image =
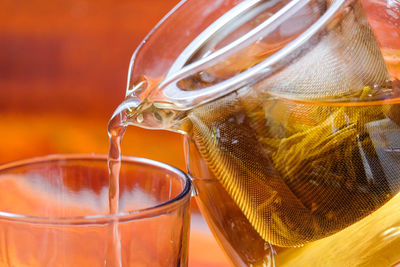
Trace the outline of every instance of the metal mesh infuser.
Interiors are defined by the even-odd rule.
[[[261,237],[272,244],[285,247],[298,246],[333,234],[366,216],[382,205],[396,193],[399,186],[398,177],[389,175],[381,164],[384,159],[379,149],[385,145],[370,136],[376,122],[384,122],[390,105],[377,104],[382,97],[393,89],[387,81],[389,77],[382,55],[359,2],[355,0],[345,8],[342,15],[329,22],[325,30],[314,38],[312,42],[276,72],[264,79],[258,80],[245,88],[198,107],[187,113],[192,126],[191,135],[208,166]],[[327,10],[334,1],[320,2]],[[208,73],[217,73],[214,69]]]

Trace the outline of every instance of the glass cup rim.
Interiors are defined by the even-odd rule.
[[[190,199],[192,188],[192,184],[190,176],[181,170],[168,164],[154,160],[140,157],[128,156],[121,156],[122,163],[138,163],[161,168],[170,171],[176,175],[179,179],[183,179],[184,183],[183,188],[179,194],[173,198],[169,200],[153,206],[141,209],[137,209],[127,212],[121,212],[114,214],[108,214],[81,216],[59,217],[33,216],[8,212],[4,212],[0,210],[0,221],[9,221],[25,223],[58,225],[66,224],[70,225],[97,224],[108,223],[114,221],[123,222],[155,217],[160,216],[166,213],[170,210],[183,205],[187,197]],[[107,162],[107,155],[103,154],[54,154],[29,158],[0,164],[0,172],[9,169],[18,168],[29,165],[60,160],[64,160],[68,161],[72,160],[95,161],[103,161]]]

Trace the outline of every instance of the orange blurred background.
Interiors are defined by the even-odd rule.
[[[108,153],[107,123],[115,107],[123,100],[130,58],[134,50],[149,31],[179,0],[122,0],[118,1],[104,0],[91,1],[79,0],[62,1],[58,0],[1,0],[0,5],[0,163],[42,155],[60,153]],[[154,131],[129,127],[122,145],[123,154],[150,158],[164,162],[185,170],[181,136],[170,132]],[[194,210],[190,249],[190,266],[229,266],[227,259],[214,240],[200,215]],[[400,77],[399,60],[400,56],[399,27],[388,28],[372,21],[374,28],[384,52],[393,77]],[[363,0],[367,7],[369,2],[385,0]],[[382,12],[374,7],[370,7],[373,12]]]
[[[121,0],[117,2],[109,0],[86,1],[82,0],[60,1],[1,0],[0,5],[0,164],[20,159],[48,154],[67,153],[108,153],[107,123],[114,110],[124,97],[129,63],[133,51],[156,23],[176,4],[179,0]],[[130,127],[125,136],[122,147],[123,154],[150,158],[164,162],[185,170],[181,136],[170,132],[153,131]],[[190,266],[229,266],[226,258],[211,235],[204,221],[195,208],[193,218],[190,249]]]
[[[149,31],[162,17],[170,9],[179,1],[175,0],[158,0],[144,1],[134,0],[113,2],[105,0],[91,1],[78,0],[68,1],[23,1],[3,0],[0,4],[0,107],[1,116],[0,163],[28,157],[52,153],[72,153],[85,152],[106,153],[108,149],[107,122],[116,106],[122,101],[125,94],[126,80],[130,58],[134,50]],[[124,141],[124,154],[150,157],[170,163],[184,169],[181,140],[180,136],[170,133],[130,129]],[[158,141],[161,136],[170,142],[163,142],[167,147],[161,147]]]

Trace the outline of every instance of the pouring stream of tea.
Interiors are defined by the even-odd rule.
[[[109,211],[110,215],[118,213],[119,187],[119,176],[121,164],[121,140],[123,136],[127,126],[122,126],[118,116],[116,116],[110,121],[108,130],[110,141],[110,148],[108,157],[109,181]],[[109,227],[110,234],[108,242],[108,252],[106,266],[122,266],[121,257],[121,249],[120,238],[118,228],[118,220],[114,219]]]

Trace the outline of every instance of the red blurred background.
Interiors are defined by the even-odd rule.
[[[129,63],[133,51],[156,23],[176,4],[179,0],[121,0],[117,2],[108,0],[33,1],[27,0],[1,0],[0,5],[0,163],[41,155],[61,153],[108,153],[107,123],[114,110],[124,97]],[[153,131],[130,127],[123,141],[123,154],[145,157],[165,162],[185,170],[181,136],[170,132],[160,131]],[[190,249],[190,266],[228,266],[226,258],[212,237],[202,218],[194,209]]]

